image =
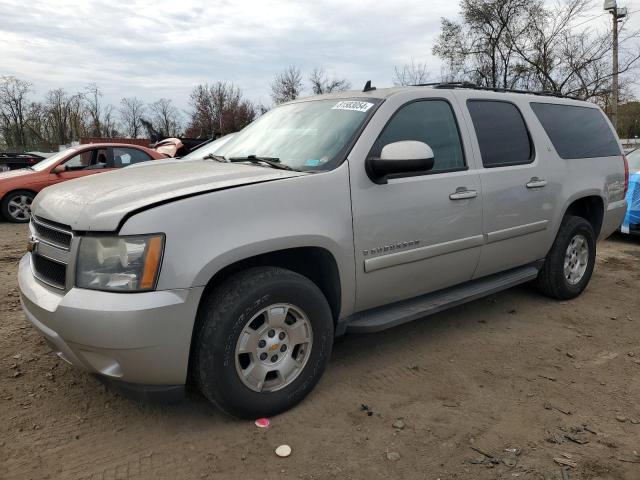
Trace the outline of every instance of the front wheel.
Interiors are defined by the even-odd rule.
[[[542,293],[553,298],[563,300],[575,298],[585,289],[590,280],[595,263],[596,251],[596,238],[593,228],[589,222],[582,217],[568,216],[564,218],[554,243],[538,276],[537,285]]]
[[[304,398],[313,388],[323,373],[331,352],[333,337],[333,323],[331,311],[325,297],[317,286],[307,278],[291,271],[273,267],[260,267],[246,270],[225,281],[225,285],[213,291],[205,300],[200,310],[195,341],[195,377],[202,393],[222,410],[232,415],[245,418],[275,415],[292,407]]]
[[[31,205],[35,196],[33,192],[22,190],[10,192],[3,198],[0,205],[3,216],[9,221],[16,223],[27,223],[30,219],[30,211]]]

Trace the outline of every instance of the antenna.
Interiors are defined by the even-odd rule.
[[[368,92],[373,90],[377,90],[375,89],[377,88],[371,85],[371,80],[368,80],[365,85],[363,92]]]

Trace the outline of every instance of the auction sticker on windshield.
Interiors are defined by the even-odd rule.
[[[364,112],[368,111],[374,104],[373,103],[358,101],[340,101],[331,109],[338,110],[346,110]]]

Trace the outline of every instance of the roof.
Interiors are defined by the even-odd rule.
[[[582,104],[586,103],[594,108],[598,108],[595,104],[573,97],[560,96],[551,92],[532,92],[520,90],[514,90],[494,89],[486,87],[479,87],[469,83],[464,82],[462,83],[440,83],[420,85],[402,86],[375,89],[367,91],[349,91],[333,92],[328,94],[316,95],[297,99],[291,103],[327,99],[359,98],[364,99],[386,99],[400,93],[406,92],[419,91],[424,92],[427,88],[430,92],[439,91],[474,91],[479,97],[504,99],[506,98],[517,99],[526,98],[531,101],[552,101],[555,103]]]
[[[129,143],[109,142],[102,142],[100,143],[87,143],[76,145],[70,148],[80,149],[89,148],[94,148],[98,147],[99,148],[114,147],[139,148],[148,150],[152,150],[151,148],[139,145]]]
[[[385,99],[402,91],[405,91],[425,88],[423,87],[398,87],[382,88],[371,90],[365,92],[357,90],[354,90],[335,92],[319,95],[314,95],[300,98],[293,101],[294,102],[328,99],[343,98],[358,98]]]

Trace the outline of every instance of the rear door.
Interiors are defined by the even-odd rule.
[[[362,310],[409,298],[470,280],[478,262],[482,241],[482,194],[479,176],[470,149],[465,128],[458,120],[459,111],[453,99],[454,92],[441,91],[436,98],[423,98],[420,92],[403,93],[387,99],[375,115],[361,138],[370,136],[369,143],[354,149],[349,158],[351,182],[357,289],[356,310]],[[387,184],[376,184],[366,175],[365,162],[368,156],[379,157],[383,146],[402,140],[417,140],[428,144],[434,152],[434,168],[428,173],[389,179]]]
[[[523,265],[542,258],[546,255],[547,233],[554,207],[553,196],[549,194],[555,187],[545,173],[547,169],[543,153],[536,150],[528,125],[523,114],[524,106],[499,98],[478,98],[476,92],[461,92],[460,98],[464,105],[470,128],[474,133],[474,148],[483,165],[479,171],[483,194],[483,231],[485,240],[475,278]]]

